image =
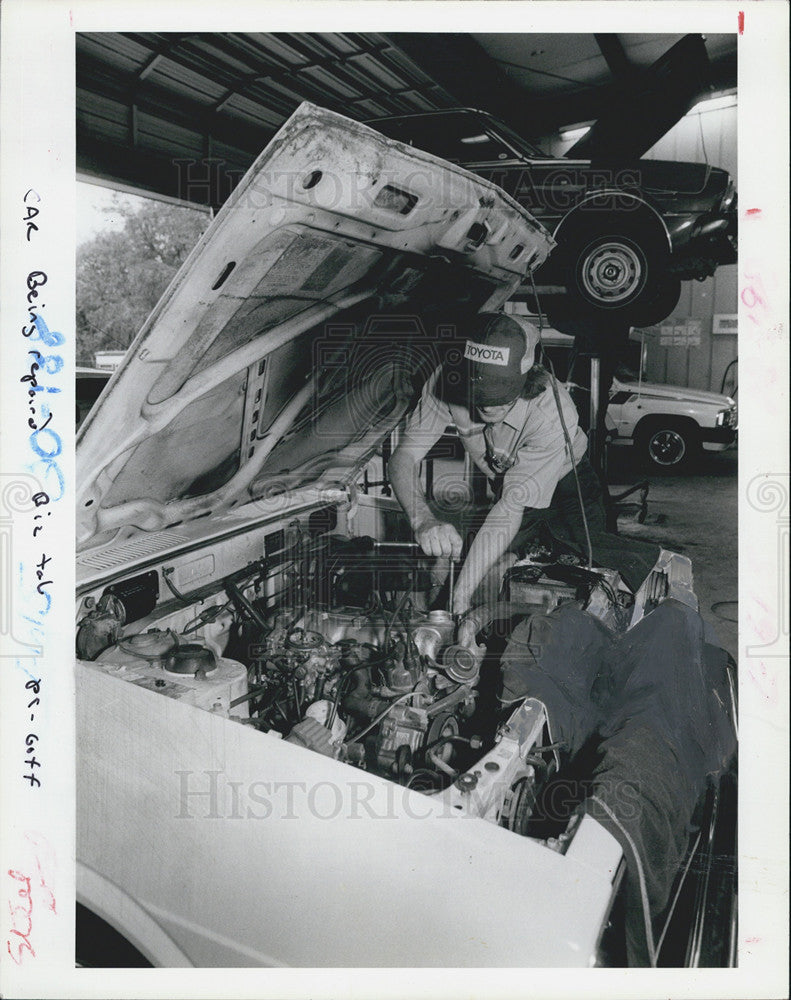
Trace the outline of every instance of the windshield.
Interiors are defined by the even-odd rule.
[[[373,120],[367,123],[374,129],[389,137],[418,148],[451,162],[462,164],[513,159],[521,155],[530,158],[546,158],[546,154],[501,123],[486,115],[466,111],[407,116]]]

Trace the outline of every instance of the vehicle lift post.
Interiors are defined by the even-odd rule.
[[[612,530],[617,530],[617,518],[619,513],[624,513],[637,509],[637,521],[642,524],[646,519],[649,488],[649,482],[644,480],[615,495],[610,494],[607,483],[606,436],[605,419],[612,379],[612,369],[608,366],[610,374],[606,381],[602,381],[602,357],[600,353],[593,351],[589,354],[590,370],[590,395],[588,455],[590,462],[601,481],[607,498],[608,527]],[[618,340],[628,341],[630,329],[618,331]],[[628,501],[627,498],[639,492],[639,501]]]

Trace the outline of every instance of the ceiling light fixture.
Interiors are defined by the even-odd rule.
[[[591,130],[589,124],[584,126],[575,126],[562,129],[559,134],[562,141],[573,141],[581,138]]]

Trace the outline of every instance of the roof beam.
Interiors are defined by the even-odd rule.
[[[625,81],[629,80],[634,74],[634,69],[618,36],[612,33],[595,33],[594,37],[612,75],[616,80]]]

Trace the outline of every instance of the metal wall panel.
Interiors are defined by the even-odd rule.
[[[682,288],[682,295],[671,319],[682,321],[688,318],[701,319],[701,346],[663,348],[652,342],[648,351],[651,377],[662,376],[659,380],[705,390],[719,391],[725,367],[738,355],[737,336],[712,334],[715,314],[733,314],[737,312],[738,286],[737,269],[734,265],[719,268],[713,277],[703,282],[686,282]],[[729,171],[738,185],[737,158],[737,110],[736,106],[686,116],[649,151],[646,158],[708,162]]]

